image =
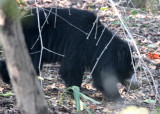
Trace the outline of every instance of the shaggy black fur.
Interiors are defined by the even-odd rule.
[[[75,9],[57,9],[57,16],[55,16],[55,9],[52,9],[48,19],[46,23],[43,28],[42,33],[43,43],[44,47],[53,51],[60,54],[65,55],[65,57],[60,56],[52,53],[45,50],[43,51],[42,64],[45,63],[61,62],[60,74],[65,83],[67,87],[75,85],[80,87],[82,82],[83,76],[84,70],[85,72],[85,67],[92,69],[97,59],[104,48],[111,39],[113,35],[111,31],[106,28],[105,29],[102,36],[101,35],[104,27],[98,19],[97,24],[93,29],[87,40],[87,33],[89,33],[97,17],[92,13],[88,11],[81,10]],[[117,82],[121,82],[123,84],[124,80],[130,78],[133,73],[133,67],[131,63],[131,57],[129,48],[128,44],[117,36],[115,36],[113,40],[103,54],[98,63],[92,75],[95,87],[103,91],[103,92],[109,99],[114,100],[121,98],[117,88]],[[37,19],[36,10],[33,10],[33,15],[21,19],[24,34],[26,43],[34,66],[38,74],[38,68],[40,56],[39,52],[41,49],[40,40],[37,41],[38,36],[39,36],[38,25]],[[4,82],[8,83],[10,82],[6,66],[4,61],[0,61],[0,74]],[[40,23],[41,27],[45,21],[50,10],[49,8],[39,11]],[[97,46],[96,45],[99,38],[101,38]],[[35,41],[38,42],[34,45]],[[47,15],[44,15],[44,11]]]

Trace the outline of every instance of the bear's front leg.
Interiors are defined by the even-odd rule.
[[[99,75],[93,77],[93,78],[97,77],[95,78],[101,78],[99,79],[95,79],[98,80],[102,80],[98,82],[97,81],[93,83],[98,83],[98,85],[101,85],[102,89],[103,87],[102,91],[107,98],[108,99],[112,101],[122,101],[125,99],[121,98],[121,97],[120,93],[119,93],[117,85],[118,79],[117,75],[116,74],[113,69],[109,69],[111,70],[99,71]]]

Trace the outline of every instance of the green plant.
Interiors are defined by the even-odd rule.
[[[73,91],[73,94],[74,100],[76,104],[76,109],[78,114],[80,114],[81,110],[80,109],[81,107],[85,107],[83,108],[87,110],[86,111],[90,114],[92,114],[92,112],[87,108],[85,100],[88,100],[97,104],[102,104],[100,102],[96,101],[93,99],[80,92],[80,91],[79,87],[75,86],[71,86],[73,87],[68,87],[65,92],[64,92],[60,98],[59,104],[61,104],[64,97],[64,95],[67,95],[65,94],[71,90]]]
[[[15,94],[10,91],[6,93],[4,93],[0,92],[0,96],[7,97],[13,96]]]

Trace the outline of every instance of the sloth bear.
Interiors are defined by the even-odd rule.
[[[117,36],[114,36],[112,32],[106,28],[102,24],[99,20],[94,13],[88,11],[75,9],[63,9],[46,8],[42,9],[39,9],[39,18],[40,22],[43,47],[43,55],[41,61],[41,68],[44,63],[49,63],[60,62],[61,64],[60,71],[61,77],[64,81],[67,87],[73,86],[73,85],[81,87],[81,85],[85,68],[94,69],[93,74],[92,72],[93,83],[95,87],[102,91],[107,98],[113,100],[122,99],[118,91],[117,82],[124,83],[127,79],[131,79],[133,72],[133,68],[130,49],[128,43],[124,41]],[[36,9],[33,8],[32,15],[22,18],[21,22],[25,38],[25,41],[37,74],[40,74],[38,69],[40,57],[41,43],[38,26],[37,16]],[[10,80],[5,62],[6,61],[0,60],[0,74],[4,82],[10,83]],[[99,56],[105,48],[103,53],[99,59]],[[97,60],[99,60],[95,68],[94,67]],[[105,45],[108,45],[107,49]],[[112,37],[114,39],[111,41]]]

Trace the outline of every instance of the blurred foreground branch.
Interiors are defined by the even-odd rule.
[[[6,60],[11,80],[16,96],[18,104],[18,106],[22,114],[47,114],[48,110],[45,104],[45,102],[43,98],[43,93],[41,89],[40,85],[37,79],[36,74],[35,72],[25,44],[24,37],[21,26],[20,21],[18,16],[19,14],[17,7],[16,1],[14,0],[1,0],[0,3],[0,39],[2,43],[3,47],[5,51]]]

